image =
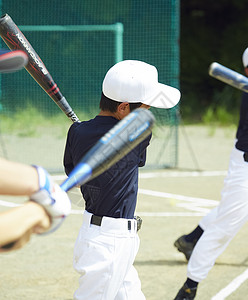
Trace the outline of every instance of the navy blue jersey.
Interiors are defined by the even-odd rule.
[[[81,186],[81,191],[85,201],[85,209],[89,212],[99,216],[105,216],[117,218],[133,218],[136,206],[138,186],[138,167],[145,166],[146,156],[146,149],[152,136],[149,136],[133,150],[109,169],[96,178]],[[102,136],[116,124],[118,120],[110,116],[97,116],[91,120],[78,123],[74,123],[70,128],[68,132],[64,156],[64,165],[67,176],[81,159]]]
[[[236,144],[236,148],[242,151],[247,152],[248,152],[248,94],[244,92],[242,95],[240,110],[240,118],[238,127],[236,135],[237,140]]]

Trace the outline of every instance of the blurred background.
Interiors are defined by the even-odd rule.
[[[208,68],[211,63],[215,61],[243,74],[243,67],[241,58],[243,52],[248,45],[247,35],[248,29],[248,21],[245,15],[248,7],[248,2],[244,0],[235,1],[231,0],[206,1],[200,0],[180,0],[180,85],[183,96],[181,103],[181,110],[185,120],[192,122],[197,122],[207,120],[210,115],[214,114],[212,121],[219,121],[226,125],[237,121],[239,107],[240,91],[230,87],[212,78],[208,74]],[[218,120],[224,115],[222,120]]]
[[[247,44],[246,40],[248,24],[245,15],[248,5],[247,1],[221,0],[217,1],[189,0],[129,0],[125,1],[115,0],[92,0],[50,1],[46,0],[35,2],[28,0],[1,0],[0,7],[2,15],[7,13],[19,27],[45,64],[48,70],[73,109],[82,121],[92,117],[98,113],[98,106],[101,90],[101,84],[106,71],[115,63],[124,59],[137,59],[155,65],[159,73],[159,81],[181,89],[182,96],[181,101],[175,108],[168,110],[153,109],[157,121],[148,155],[148,168],[178,168],[179,127],[188,124],[214,124],[224,126],[237,123],[240,92],[208,76],[208,66],[215,61],[242,73],[241,55]],[[71,123],[26,71],[24,70],[14,73],[1,75],[0,82],[0,154],[6,158],[23,162],[40,164],[52,171],[61,171],[66,133]],[[1,47],[7,48],[2,40]]]

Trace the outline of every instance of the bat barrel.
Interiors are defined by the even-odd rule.
[[[44,64],[40,58],[26,38],[16,25],[8,14],[4,14],[0,19],[0,35],[8,47],[12,50],[18,49],[24,51],[28,56],[28,63],[25,68],[34,79],[44,90],[49,96],[60,108],[70,119],[74,122],[79,120],[67,101],[60,91],[57,85],[54,81],[51,75],[46,68]]]
[[[39,57],[33,48],[19,29],[8,14],[4,14],[0,19],[0,34],[2,38],[8,47],[12,50],[17,50],[15,49],[23,50],[28,55],[29,61],[28,65],[26,67],[27,71],[31,73],[31,74],[36,80],[40,78],[39,71],[45,76],[49,73],[44,64]],[[50,84],[48,90],[47,86],[47,91],[52,88],[54,84]],[[37,72],[35,77],[35,72],[31,72],[33,68]]]
[[[141,142],[147,137],[151,134],[151,130],[154,123],[155,119],[152,113],[146,109],[137,109],[132,112],[126,117],[114,126],[109,132],[105,134],[86,156],[84,158],[81,162],[87,163],[91,167],[93,171],[92,178],[96,177],[101,173],[107,168],[111,166],[123,157],[133,149]]]
[[[209,75],[225,83],[241,90],[245,92],[248,92],[248,77],[244,76],[239,73],[232,70],[216,62],[214,62],[210,65],[209,70]]]

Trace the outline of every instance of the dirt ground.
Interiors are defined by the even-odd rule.
[[[141,240],[141,246],[135,262],[135,266],[140,276],[143,291],[148,300],[173,299],[186,278],[186,262],[182,254],[176,251],[173,245],[176,238],[183,234],[188,232],[196,226],[201,216],[193,216],[194,211],[190,210],[179,205],[184,200],[179,200],[177,196],[201,198],[219,201],[225,173],[228,167],[229,155],[232,147],[235,130],[231,129],[217,129],[214,133],[208,128],[191,126],[180,130],[179,149],[179,168],[175,170],[145,170],[140,173],[140,189],[138,200],[137,214],[141,215],[143,219],[143,225],[139,235]],[[73,299],[73,293],[78,283],[78,276],[72,266],[72,258],[74,243],[82,221],[83,202],[76,188],[69,193],[73,203],[73,212],[65,221],[59,230],[53,234],[41,236],[33,236],[30,242],[23,249],[0,255],[0,299],[50,300],[66,300]],[[234,279],[247,269],[248,265],[247,242],[248,227],[244,226],[227,249],[218,259],[206,280],[200,284],[196,299],[209,300]],[[248,286],[244,283],[228,297],[228,300],[243,300],[247,298]],[[12,203],[21,203],[27,199],[23,198],[1,197],[0,200]],[[155,191],[172,194],[168,197],[158,196],[152,196],[144,193],[144,190]],[[222,171],[217,174],[204,175],[204,171]],[[8,208],[0,205],[0,211]],[[187,140],[183,131],[187,131]],[[201,171],[196,173],[198,166]],[[80,203],[79,207],[74,203]]]

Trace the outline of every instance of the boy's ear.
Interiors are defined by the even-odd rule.
[[[118,113],[122,114],[120,115],[125,115],[129,113],[130,113],[130,107],[128,102],[123,102],[119,104],[117,109],[118,111]]]
[[[248,78],[248,67],[246,67],[244,68],[245,72],[245,74]]]

